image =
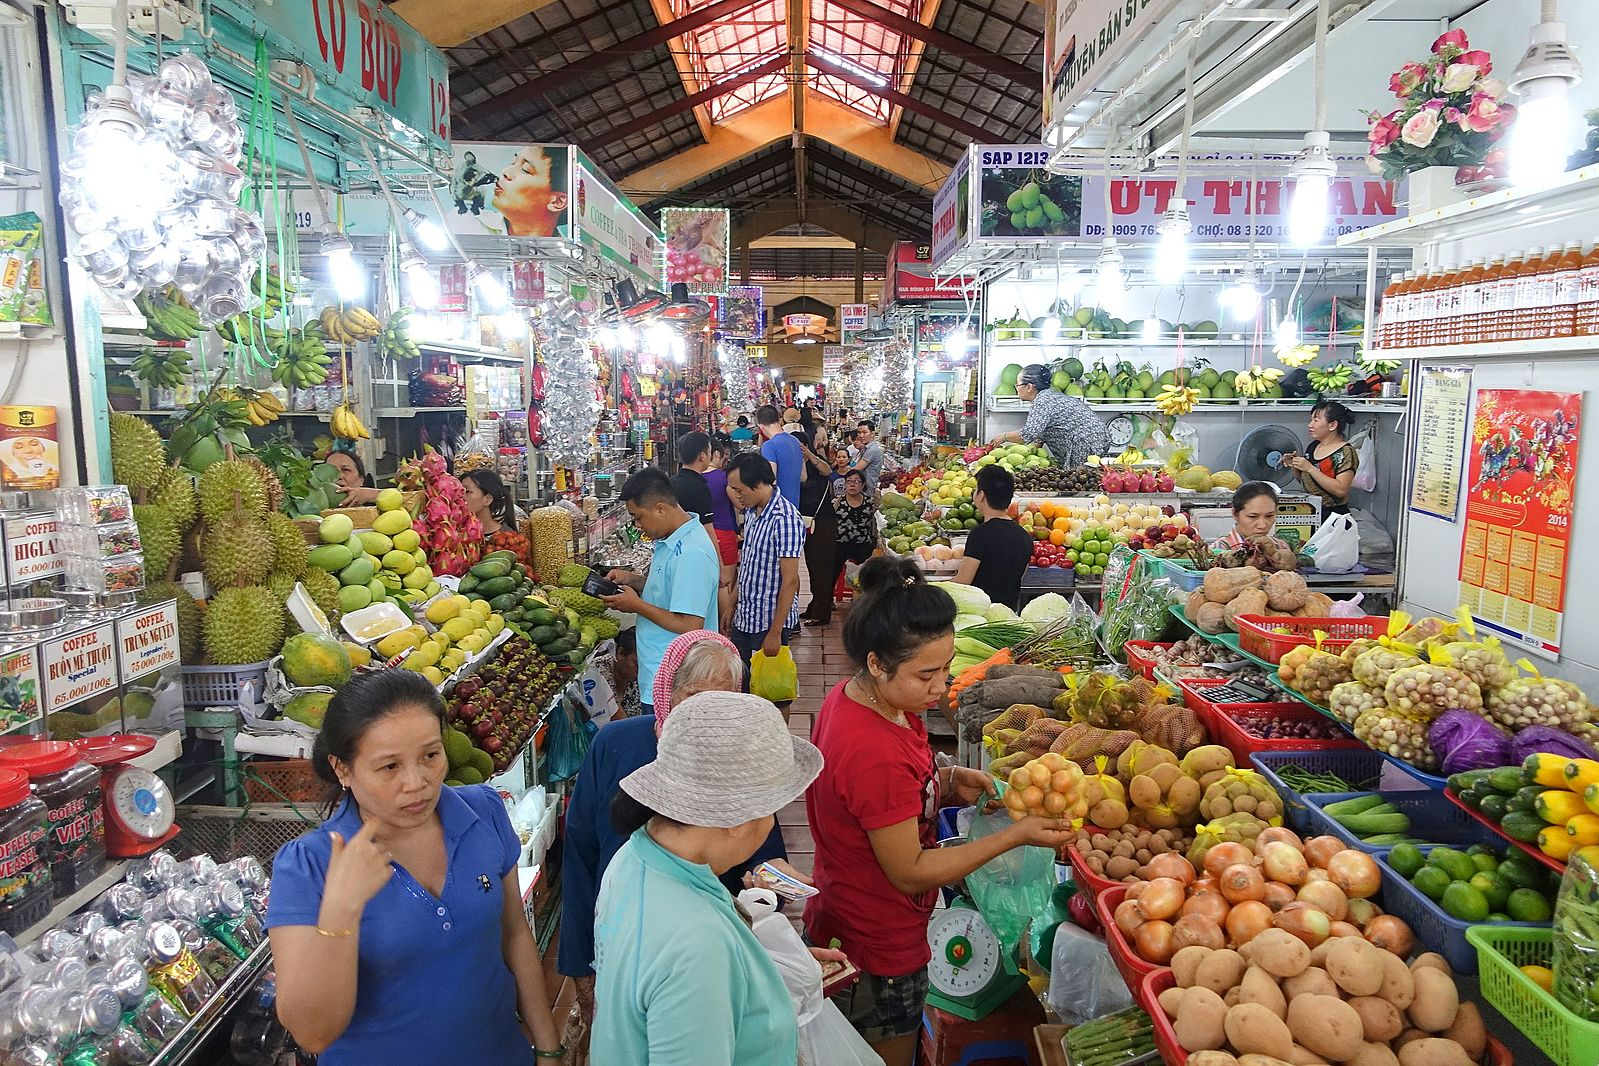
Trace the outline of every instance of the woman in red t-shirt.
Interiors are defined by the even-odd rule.
[[[806,931],[812,944],[827,945],[835,939],[863,976],[835,1001],[888,1066],[910,1066],[927,990],[928,926],[938,888],[959,880],[1006,850],[1028,844],[1057,848],[1072,841],[1069,822],[1030,816],[973,843],[940,849],[935,836],[938,807],[978,803],[991,789],[991,777],[978,769],[936,768],[921,715],[943,697],[953,654],[954,604],[945,593],[930,586],[912,560],[879,557],[868,560],[859,573],[860,590],[843,628],[843,644],[858,673],[831,689],[817,715],[812,740],[824,754],[824,769],[806,793],[807,818],[816,843],[814,881],[820,892],[805,907]]]

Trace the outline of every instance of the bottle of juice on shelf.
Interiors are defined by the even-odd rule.
[[[1595,238],[1594,246],[1583,256],[1578,278],[1574,319],[1574,335],[1585,336],[1599,334],[1599,238]]]
[[[1540,297],[1542,289],[1540,281],[1546,271],[1546,249],[1534,246],[1528,253],[1516,278],[1515,297],[1515,310],[1512,318],[1513,340],[1530,340],[1536,332],[1535,324],[1542,312]]]
[[[1441,318],[1450,275],[1453,270],[1452,265],[1441,265],[1431,272],[1422,291],[1419,327],[1419,346],[1432,346],[1442,342],[1443,332]]]
[[[1393,348],[1405,347],[1409,311],[1410,289],[1415,276],[1414,272],[1405,272],[1400,277],[1393,298],[1394,309],[1391,328],[1386,333],[1385,346]]]
[[[1519,249],[1509,254],[1495,279],[1492,309],[1480,337],[1483,342],[1494,343],[1513,339],[1517,285],[1524,266],[1524,253]]]
[[[1565,244],[1560,250],[1558,256],[1551,254],[1553,265],[1548,285],[1549,301],[1539,336],[1549,338],[1572,336],[1576,302],[1576,289],[1583,259],[1580,242],[1573,241]]]
[[[1455,345],[1469,343],[1472,337],[1479,308],[1480,283],[1484,267],[1483,260],[1473,260],[1460,272],[1456,285],[1456,312],[1452,322],[1449,343]]]
[[[1454,332],[1458,324],[1460,283],[1466,267],[1451,264],[1445,267],[1439,280],[1434,299],[1434,312],[1433,345],[1453,344]]]
[[[1396,346],[1391,342],[1395,329],[1395,320],[1398,310],[1398,299],[1397,294],[1405,275],[1396,273],[1392,275],[1387,285],[1383,290],[1380,299],[1378,323],[1375,335],[1376,346],[1381,350]]]
[[[1495,307],[1498,277],[1503,273],[1506,257],[1502,254],[1496,254],[1485,264],[1473,284],[1475,310],[1466,328],[1462,343],[1475,344],[1486,339]]]
[[[1433,274],[1432,269],[1423,269],[1417,271],[1411,284],[1407,304],[1406,325],[1405,330],[1407,347],[1416,347],[1421,346],[1426,327],[1425,318],[1425,310]]]

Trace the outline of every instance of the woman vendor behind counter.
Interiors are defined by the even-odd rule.
[[[351,452],[334,448],[325,461],[339,471],[338,486],[345,494],[344,506],[373,505],[379,492],[372,477],[367,472],[360,458]]]
[[[1314,405],[1307,429],[1312,442],[1305,453],[1295,453],[1284,457],[1284,463],[1296,472],[1304,491],[1321,499],[1323,517],[1331,513],[1348,514],[1348,498],[1358,466],[1358,455],[1346,438],[1352,419],[1352,413],[1341,403],[1324,400]]]
[[[515,508],[508,489],[497,473],[488,469],[476,469],[461,475],[464,500],[468,508],[478,520],[483,530],[482,555],[487,555],[496,551],[507,550],[514,552],[519,562],[525,566],[530,566],[530,546],[526,535],[517,529]]]
[[[1241,485],[1233,494],[1232,509],[1235,525],[1227,535],[1212,542],[1213,549],[1220,551],[1243,547],[1250,541],[1265,537],[1285,547],[1284,543],[1273,535],[1278,511],[1277,486],[1265,481],[1251,481]]]

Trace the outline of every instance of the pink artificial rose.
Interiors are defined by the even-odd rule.
[[[1436,109],[1423,108],[1403,124],[1401,132],[1402,141],[1414,147],[1426,148],[1434,141],[1441,124],[1439,113]]]
[[[1492,71],[1493,66],[1490,54],[1486,50],[1477,49],[1465,52],[1457,58],[1457,62],[1473,65],[1478,68],[1481,76],[1485,77]]]
[[[1406,62],[1400,70],[1391,76],[1390,87],[1397,97],[1404,98],[1417,89],[1427,77],[1427,68],[1421,64],[1413,62]]]
[[[1382,175],[1382,165],[1374,153],[1367,156],[1365,163],[1368,170],[1375,175]]]
[[[1446,105],[1447,101],[1441,97],[1436,97],[1429,100],[1424,104],[1424,108],[1436,111],[1441,109]]]
[[[1508,86],[1500,79],[1485,78],[1479,87],[1479,92],[1487,95],[1497,100],[1504,98]]]
[[[1475,83],[1481,72],[1478,67],[1472,64],[1463,62],[1456,62],[1447,66],[1440,84],[1443,92],[1451,94],[1465,92]]]
[[[1372,151],[1376,151],[1386,147],[1399,137],[1401,131],[1400,126],[1395,120],[1396,111],[1387,116],[1375,117],[1372,127],[1368,134],[1368,140]]]
[[[1446,122],[1458,122],[1463,114],[1459,108],[1452,107],[1444,108],[1443,117]]]
[[[1489,132],[1509,119],[1504,113],[1508,110],[1514,112],[1507,106],[1502,106],[1493,98],[1482,92],[1474,96],[1468,110],[1455,120],[1463,131],[1478,133]]]
[[[1432,44],[1431,52],[1435,54],[1441,53],[1447,48],[1453,48],[1464,52],[1469,46],[1468,37],[1463,29],[1453,29],[1438,37]]]

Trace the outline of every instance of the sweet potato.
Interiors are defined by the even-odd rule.
[[[1310,591],[1303,577],[1294,571],[1284,570],[1270,575],[1266,578],[1264,591],[1268,598],[1269,606],[1274,613],[1288,613],[1303,607],[1309,599]]]
[[[1206,633],[1213,634],[1218,634],[1226,630],[1226,609],[1223,604],[1215,602],[1207,602],[1191,620],[1197,628]]]
[[[1206,572],[1202,588],[1208,601],[1220,604],[1225,604],[1231,601],[1240,593],[1247,589],[1258,588],[1264,579],[1262,572],[1253,566],[1231,568],[1214,568]]]

